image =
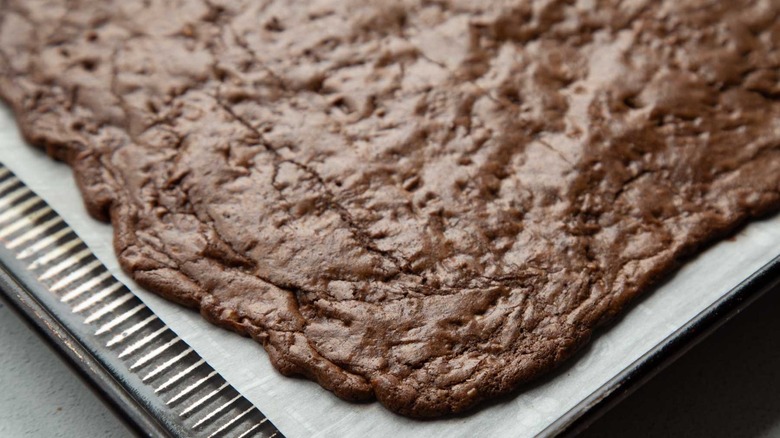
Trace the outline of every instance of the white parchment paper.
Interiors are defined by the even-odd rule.
[[[111,227],[88,217],[68,166],[54,161],[21,139],[10,112],[4,107],[0,107],[0,160],[63,217],[115,276],[130,287],[149,307],[231,384],[262,411],[287,437],[465,437],[482,436],[505,437],[532,436],[537,434],[678,328],[780,253],[780,216],[753,223],[739,233],[736,238],[721,242],[685,265],[672,279],[643,299],[616,324],[601,332],[575,360],[539,383],[526,387],[515,396],[491,405],[465,417],[423,422],[411,420],[390,413],[377,403],[351,404],[340,400],[314,383],[299,379],[284,378],[273,369],[263,349],[252,341],[211,325],[194,312],[170,303],[139,287],[120,270],[113,251]]]

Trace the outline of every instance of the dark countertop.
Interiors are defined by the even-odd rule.
[[[639,389],[593,424],[582,436],[589,437],[621,436],[642,437],[696,436],[711,437],[780,437],[780,289],[770,291]]]

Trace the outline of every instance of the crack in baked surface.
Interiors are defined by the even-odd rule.
[[[461,412],[489,398],[512,391],[567,359],[602,325],[696,250],[752,218],[776,211],[780,205],[780,4],[775,1],[634,0],[460,1],[114,1],[0,1],[0,93],[13,108],[26,139],[72,166],[90,214],[114,224],[116,252],[123,268],[143,286],[181,304],[196,308],[210,321],[261,341],[275,367],[286,375],[304,375],[348,401],[376,399],[395,412],[418,418]]]

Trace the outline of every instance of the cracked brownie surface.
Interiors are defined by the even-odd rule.
[[[123,268],[141,285],[178,303],[197,308],[210,321],[261,341],[275,367],[285,375],[303,375],[348,401],[377,399],[390,410],[407,416],[428,417],[463,411],[486,399],[505,393],[558,365],[586,341],[594,330],[703,244],[780,205],[780,1],[613,0],[476,1],[54,1],[0,0],[0,93],[13,108],[26,139],[72,166],[90,214],[114,224],[116,252]]]

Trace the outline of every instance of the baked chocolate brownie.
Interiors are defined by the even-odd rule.
[[[90,214],[114,225],[116,251],[123,268],[141,285],[169,299],[199,310],[209,321],[257,339],[281,374],[306,376],[346,400],[377,399],[390,410],[407,416],[428,417],[463,411],[484,400],[508,392],[558,365],[587,341],[592,332],[698,248],[756,216],[776,211],[780,205],[780,1],[667,0],[325,1],[171,1],[7,0],[0,2],[0,88],[28,141],[72,166]]]

